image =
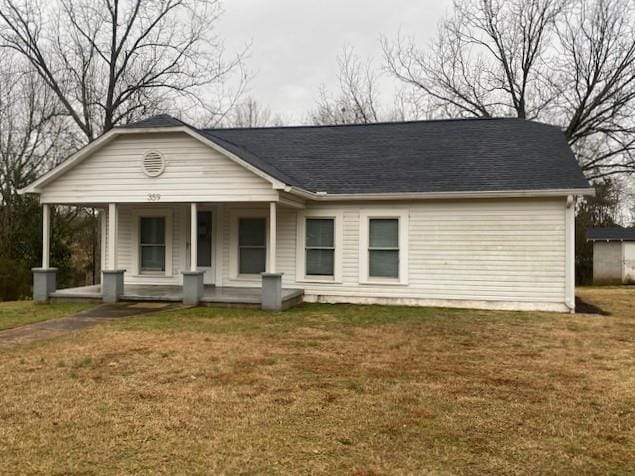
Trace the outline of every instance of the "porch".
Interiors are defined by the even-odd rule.
[[[205,285],[199,303],[201,305],[255,307],[261,307],[262,293],[260,288],[232,287],[220,287]],[[126,301],[183,302],[183,287],[178,285],[164,285],[126,284],[119,300]],[[103,296],[101,284],[87,286],[61,289],[50,294],[50,300],[55,301],[101,301]],[[282,310],[302,302],[303,290],[282,288]]]
[[[193,202],[189,203],[144,203],[92,204],[100,210],[101,222],[100,244],[101,258],[101,283],[90,286],[58,290],[56,286],[56,270],[50,266],[50,204],[43,204],[43,254],[42,267],[34,269],[34,299],[38,302],[65,299],[101,300],[105,302],[153,300],[170,302],[181,301],[188,305],[203,304],[232,305],[260,305],[264,309],[276,311],[302,301],[302,293],[294,289],[284,289],[282,285],[282,273],[277,271],[278,217],[280,208],[287,221],[295,219],[294,207],[276,202],[237,202],[231,203]]]

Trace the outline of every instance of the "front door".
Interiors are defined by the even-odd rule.
[[[214,265],[213,260],[214,256],[213,249],[213,211],[202,210],[197,212],[198,231],[197,246],[197,259],[198,269],[205,271],[204,280],[205,284],[214,284]]]

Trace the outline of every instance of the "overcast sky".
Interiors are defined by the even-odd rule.
[[[434,35],[437,23],[450,8],[452,0],[224,0],[224,14],[219,23],[220,34],[228,48],[236,50],[250,41],[253,45],[246,65],[254,75],[249,94],[271,109],[273,113],[282,115],[286,122],[300,122],[314,106],[320,84],[324,84],[331,90],[335,90],[337,69],[336,56],[347,46],[354,47],[359,56],[376,58],[377,65],[381,65],[380,35],[384,34],[393,39],[399,31],[406,35],[415,35],[422,45]],[[386,80],[382,87],[383,99],[390,99],[392,86]]]

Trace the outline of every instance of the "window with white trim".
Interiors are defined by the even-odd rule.
[[[396,218],[369,218],[368,259],[368,273],[369,277],[390,278],[399,278],[399,220]]]
[[[166,234],[165,217],[161,216],[150,216],[148,217],[140,217],[139,226],[139,240],[140,272],[165,272],[166,267]]]
[[[343,235],[343,211],[339,209],[327,208],[319,209],[315,209],[298,211],[297,215],[296,254],[296,281],[301,282],[327,282],[338,283],[342,281],[343,250],[344,246]]]
[[[409,213],[408,209],[378,208],[368,208],[360,210],[359,261],[359,282],[363,284],[379,284],[408,285],[408,231]]]
[[[333,276],[335,267],[335,220],[332,218],[307,218],[305,222],[305,265],[306,269],[305,274],[308,276]]]
[[[266,218],[239,218],[238,223],[238,270],[239,274],[257,274],[266,271]]]

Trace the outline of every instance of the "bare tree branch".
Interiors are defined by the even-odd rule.
[[[419,93],[419,103],[426,101],[429,113],[458,116],[511,116],[559,124],[577,155],[583,169],[589,178],[635,173],[635,142],[635,22],[635,1],[624,0],[455,0],[453,15],[440,24],[438,36],[427,53],[419,49],[413,40],[399,37],[393,42],[383,37],[382,43],[388,71],[397,79]]]
[[[97,3],[92,0],[57,0],[48,4],[41,0],[0,0],[0,46],[14,50],[29,62],[57,97],[64,110],[89,141],[118,124],[155,111],[197,109],[210,115],[227,113],[206,100],[235,73],[239,72],[237,91],[242,93],[247,76],[243,74],[242,65],[246,50],[226,61],[222,42],[214,35],[214,26],[221,12],[219,0],[105,0]]]
[[[311,121],[316,124],[370,123],[379,121],[381,114],[377,88],[378,74],[374,69],[371,62],[364,63],[355,53],[352,48],[345,48],[337,58],[339,72],[338,75],[339,91],[333,98],[324,86],[320,88],[316,110],[311,113]]]

